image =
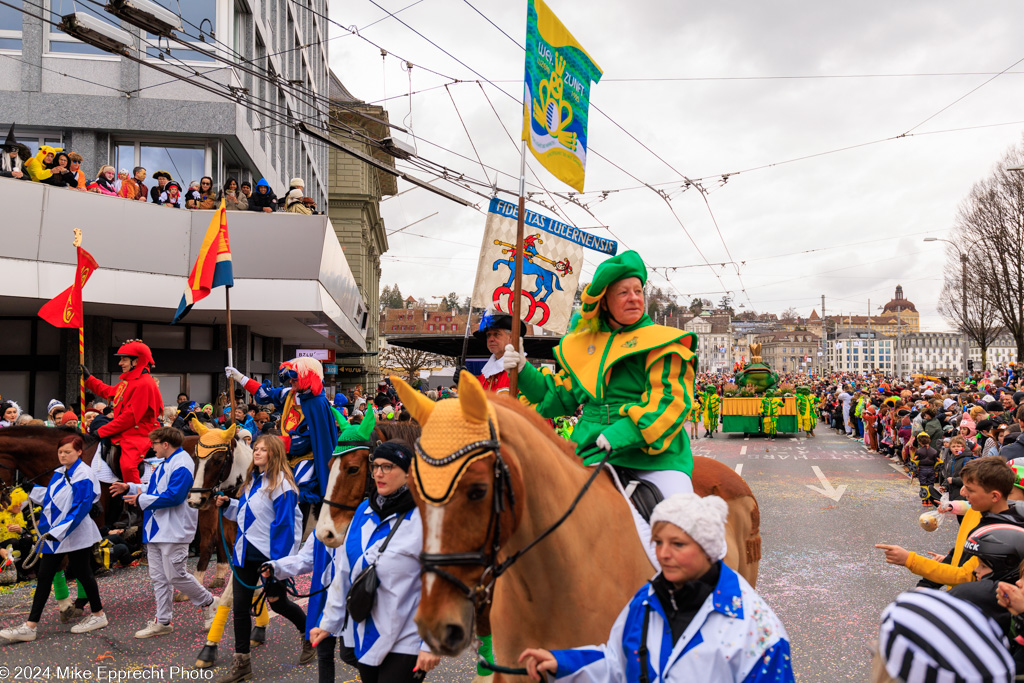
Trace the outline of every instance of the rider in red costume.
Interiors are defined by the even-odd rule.
[[[130,340],[119,348],[117,354],[122,372],[119,383],[114,387],[105,384],[94,377],[83,364],[82,369],[87,390],[110,401],[113,409],[112,419],[95,430],[95,436],[109,439],[121,448],[120,460],[122,480],[126,482],[140,483],[138,468],[150,448],[149,433],[160,426],[158,419],[163,410],[162,398],[156,383],[150,373],[150,367],[154,365],[151,351],[148,346],[139,340]]]

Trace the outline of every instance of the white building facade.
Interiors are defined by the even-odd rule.
[[[857,331],[845,331],[829,336],[826,354],[826,365],[829,371],[861,373],[881,372],[890,373],[895,372],[896,362],[896,343],[894,339],[884,337],[877,332]]]
[[[962,334],[950,332],[914,332],[902,334],[898,340],[901,362],[900,375],[919,374],[962,373],[966,370],[963,355],[963,339]]]
[[[686,323],[683,328],[698,335],[699,370],[706,372],[719,372],[731,369],[733,361],[733,341],[730,326],[705,316],[697,316]]]

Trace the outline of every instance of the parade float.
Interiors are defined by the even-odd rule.
[[[798,429],[797,406],[793,387],[779,382],[779,375],[761,358],[761,344],[750,344],[750,360],[743,365],[735,376],[733,383],[725,385],[721,409],[722,431],[728,433],[761,434],[770,435],[770,419],[775,418],[775,433],[796,433]]]

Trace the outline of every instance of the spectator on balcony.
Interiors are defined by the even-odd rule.
[[[32,181],[37,182],[42,182],[52,175],[50,168],[54,160],[55,155],[60,149],[51,147],[43,144],[36,155],[25,162],[24,167]]]
[[[303,203],[303,190],[300,188],[294,188],[289,191],[285,197],[285,212],[296,213],[307,215],[312,215],[312,211]]]
[[[227,210],[234,211],[243,211],[248,209],[248,203],[244,195],[240,193],[237,181],[233,178],[228,178],[217,198],[218,202],[223,199]]]
[[[3,146],[3,152],[0,156],[0,177],[6,177],[20,179],[29,179],[24,169],[24,163],[32,157],[29,148],[15,140],[13,124]]]
[[[159,204],[180,209],[184,207],[184,202],[180,185],[177,181],[172,180],[166,184],[164,190],[159,197]]]
[[[195,208],[195,204],[199,201],[200,197],[199,188],[199,181],[193,181],[189,185],[188,189],[184,192],[183,199],[186,208],[191,209]]]
[[[275,193],[270,187],[266,179],[262,179],[257,182],[255,192],[248,198],[249,210],[253,211],[271,213],[277,210],[278,206],[278,200]]]
[[[81,169],[81,165],[83,161],[83,157],[75,152],[68,154],[69,167],[72,179],[68,186],[83,192],[86,191],[86,178],[84,173]]]
[[[69,186],[73,180],[69,166],[70,164],[67,153],[61,150],[56,152],[52,161],[49,165],[50,176],[42,180],[41,182],[57,187],[65,187]]]
[[[102,165],[96,178],[87,185],[87,191],[110,196],[118,196],[117,188],[115,182],[115,170],[113,166],[107,165]]]
[[[159,170],[152,175],[158,184],[152,188],[149,193],[150,197],[150,201],[156,204],[161,204],[160,197],[164,195],[168,183],[173,180],[172,176],[167,171]],[[180,185],[179,192],[180,194]]]
[[[138,166],[133,169],[133,177],[123,180],[119,193],[121,197],[131,200],[146,201],[148,190],[144,183],[147,175],[147,171],[144,167]]]
[[[117,177],[115,185],[116,189],[119,195],[122,186],[124,182],[130,178],[130,174],[127,170],[122,168],[117,173]]]
[[[251,201],[252,189],[251,183],[248,181],[243,181],[241,184],[241,194],[246,198],[247,202]]]

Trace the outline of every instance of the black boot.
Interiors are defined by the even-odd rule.
[[[305,665],[315,660],[317,655],[316,649],[309,640],[303,640],[299,658],[298,665]]]

